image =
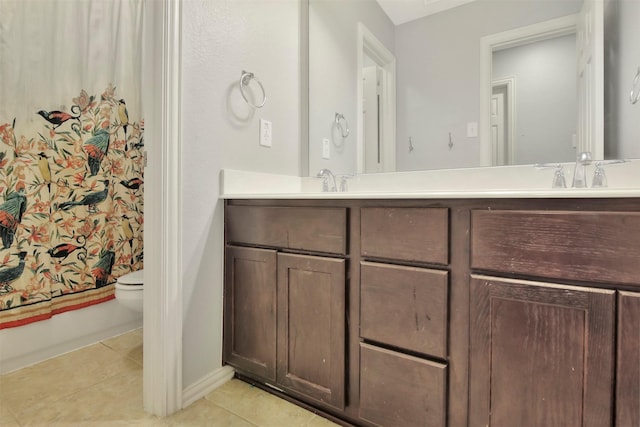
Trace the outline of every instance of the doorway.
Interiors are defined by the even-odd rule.
[[[395,57],[365,26],[359,23],[358,28],[357,86],[358,120],[357,145],[357,173],[388,172],[395,171],[396,158],[395,127],[396,96],[395,91],[396,66]]]
[[[362,71],[363,73],[363,94],[362,119],[364,126],[363,144],[364,146],[364,173],[382,172],[381,139],[381,118],[384,114],[381,97],[383,92],[381,86],[383,84],[381,68],[371,60],[369,56],[365,54],[365,66]]]
[[[493,134],[495,130],[491,124],[493,88],[492,75],[492,60],[494,52],[525,45],[540,41],[551,39],[578,33],[579,29],[580,15],[576,14],[543,22],[514,30],[508,31],[487,36],[481,39],[480,108],[480,161],[482,166],[488,166],[507,163],[496,163],[499,157],[498,148],[493,145],[494,138]],[[593,154],[600,152],[600,148],[603,144],[601,139],[592,137],[589,145]],[[592,123],[602,123],[603,117],[592,111],[589,115]],[[510,141],[512,145],[518,134],[514,133]],[[578,122],[578,129],[585,122]],[[597,85],[596,78],[592,83]],[[598,93],[597,88],[592,91]]]
[[[493,155],[492,164],[497,165],[509,165],[514,164],[514,151],[516,131],[515,98],[515,77],[510,77],[505,79],[495,80],[492,83],[491,112],[491,141],[493,149]]]

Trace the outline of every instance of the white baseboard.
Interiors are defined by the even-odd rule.
[[[203,397],[233,378],[235,371],[232,367],[227,365],[220,368],[193,384],[183,390],[182,395],[182,408],[186,407]]]

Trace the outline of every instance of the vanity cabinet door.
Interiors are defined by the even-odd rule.
[[[338,409],[344,409],[345,401],[345,260],[341,259],[278,253],[278,358],[277,381],[280,386],[289,390]]]
[[[615,295],[614,291],[472,275],[470,301],[470,426],[512,426],[603,427],[612,425]]]
[[[617,427],[634,426],[640,426],[640,293],[620,292],[618,304],[618,343],[617,358],[616,423]]]
[[[246,373],[253,374],[268,380],[276,381],[276,251],[261,249],[228,246],[226,252],[225,287],[224,352],[225,362]]]

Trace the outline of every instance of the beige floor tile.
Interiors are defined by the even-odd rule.
[[[66,396],[63,400],[32,411],[26,411],[17,418],[23,424],[29,426],[52,425],[58,424],[79,425],[102,424],[107,425],[125,421],[129,423],[139,422],[144,423],[153,422],[156,418],[144,412],[142,398],[142,380],[141,369],[138,374],[124,373],[116,375],[88,388]]]
[[[184,410],[178,412],[164,419],[164,425],[173,427],[184,426],[238,427],[255,427],[255,425],[235,414],[226,410],[210,401],[205,399],[200,399]]]
[[[232,380],[206,396],[207,400],[211,401],[224,408],[261,427],[306,426],[316,415],[289,402],[285,401],[250,385],[237,380]]]
[[[243,413],[243,417],[263,427],[300,426],[306,426],[312,419],[316,415],[304,409],[284,400],[269,394],[262,394],[255,399],[252,405],[247,408]]]
[[[126,373],[138,373],[142,370],[139,364],[125,357],[121,356],[102,344],[97,344],[63,355],[0,377],[3,403],[10,408],[20,422],[23,412],[36,412],[43,408],[51,406],[56,407],[59,401],[67,402],[68,396],[119,374]]]
[[[329,427],[335,424],[240,380],[232,380],[187,408],[167,418],[160,418],[149,415],[143,411],[142,394],[142,330],[137,330],[103,342],[0,377],[0,426],[5,427],[33,426],[38,427],[97,427],[130,426],[158,427],[177,426],[246,427]]]
[[[82,421],[84,422],[70,421],[44,422],[29,424],[29,427],[132,427],[130,426],[139,427],[164,427],[166,426],[160,418],[151,418],[147,420],[127,420],[105,421]],[[0,426],[4,427],[1,423]]]
[[[5,427],[20,427],[20,425],[9,409],[4,405],[0,401],[0,426]],[[2,396],[1,389],[0,390],[0,396]]]
[[[315,415],[311,420],[305,427],[333,427],[338,426],[340,425],[336,424],[329,420],[318,415]]]
[[[233,379],[206,396],[207,399],[261,427],[282,426],[299,427],[297,426],[326,427],[337,425],[287,401],[279,398],[259,388],[238,379]]]
[[[236,379],[232,379],[206,396],[205,398],[228,410],[237,413],[243,406],[244,401],[255,398],[260,394],[265,392],[245,382]]]
[[[143,363],[143,332],[141,328],[135,330],[109,339],[102,341],[102,343],[123,356],[128,357],[141,364]]]

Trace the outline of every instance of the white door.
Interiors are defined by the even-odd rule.
[[[585,0],[580,15],[577,31],[577,66],[578,120],[577,127],[578,131],[577,152],[588,151],[592,153],[592,159],[604,159],[604,35],[603,0]]]
[[[363,113],[364,133],[363,137],[364,147],[364,173],[383,172],[381,147],[380,118],[380,80],[381,70],[376,66],[363,67]]]
[[[491,100],[491,133],[492,145],[494,148],[494,158],[492,164],[495,165],[503,165],[508,164],[507,159],[506,146],[505,142],[506,138],[505,119],[505,98],[504,87],[502,88],[494,88]]]

